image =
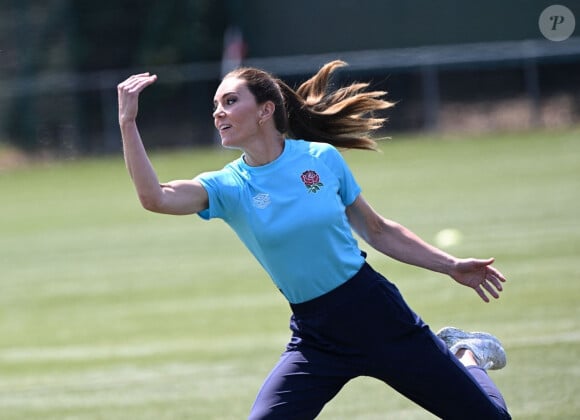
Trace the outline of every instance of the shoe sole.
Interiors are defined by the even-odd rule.
[[[461,340],[470,339],[477,339],[490,340],[496,342],[501,348],[501,343],[496,337],[491,334],[484,332],[469,332],[453,327],[444,327],[435,334],[444,341],[447,347],[450,348],[456,343]]]

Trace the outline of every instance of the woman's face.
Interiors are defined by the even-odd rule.
[[[247,144],[249,139],[253,138],[257,135],[259,128],[260,108],[254,96],[247,87],[245,80],[234,77],[228,77],[222,81],[218,88],[214,98],[214,124],[220,135],[223,147],[242,148]]]

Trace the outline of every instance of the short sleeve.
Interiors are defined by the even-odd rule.
[[[208,194],[208,208],[199,212],[198,215],[203,219],[208,220],[214,218],[228,219],[230,211],[235,208],[235,204],[239,198],[239,189],[236,184],[235,180],[230,171],[225,168],[219,171],[205,172],[193,178],[200,182]]]
[[[340,152],[336,148],[331,145],[325,144],[320,155],[320,156],[330,168],[339,180],[340,185],[339,192],[342,201],[345,206],[348,206],[354,202],[361,192],[361,189],[348,165]]]

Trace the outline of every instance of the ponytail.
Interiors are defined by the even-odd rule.
[[[392,107],[394,104],[383,99],[387,92],[382,91],[365,91],[369,83],[356,83],[334,90],[329,89],[330,77],[336,69],[347,64],[342,61],[336,60],[326,64],[312,77],[294,90],[281,80],[275,78],[267,72],[253,68],[240,68],[232,71],[225,77],[237,77],[245,80],[250,91],[259,103],[271,100],[275,106],[274,120],[277,130],[293,138],[328,143],[338,148],[377,150],[377,145],[371,134],[383,126],[386,118],[376,116],[374,112]]]
[[[330,76],[338,68],[347,64],[337,60],[326,64],[314,76],[294,90],[278,79],[278,84],[284,96],[288,118],[288,133],[291,137],[312,141],[329,143],[338,148],[377,150],[377,145],[371,134],[382,127],[386,119],[374,115],[375,111],[391,108],[394,104],[382,99],[387,93],[383,91],[363,91],[370,85],[366,83],[356,83],[331,91],[329,87]]]

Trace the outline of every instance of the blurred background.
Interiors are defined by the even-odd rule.
[[[343,58],[351,65],[337,76],[342,79],[370,80],[374,88],[385,89],[398,105],[391,112],[387,133],[410,131],[477,132],[570,127],[580,122],[580,40],[576,29],[568,39],[557,42],[546,39],[539,27],[540,14],[554,2],[542,0],[467,2],[459,0],[416,0],[405,2],[390,0],[295,0],[287,3],[262,0],[117,0],[83,1],[61,0],[0,0],[0,144],[13,150],[12,161],[18,160],[16,152],[62,158],[118,152],[120,145],[117,123],[116,85],[134,72],[157,72],[159,80],[143,99],[140,124],[149,147],[175,147],[208,145],[215,141],[211,116],[213,94],[224,71],[241,64],[263,67],[294,85],[306,79],[325,62]],[[580,16],[580,2],[570,0],[562,3],[576,16]]]

